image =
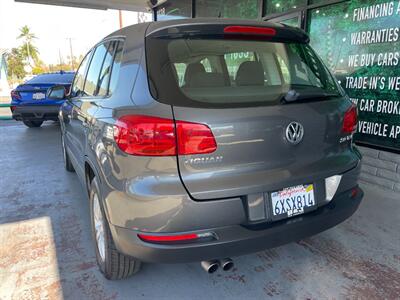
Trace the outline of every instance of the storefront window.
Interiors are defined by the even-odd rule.
[[[259,0],[229,0],[223,1],[219,0],[196,0],[196,17],[216,17],[233,18],[254,19],[258,19],[259,4]]]
[[[164,20],[182,18],[190,18],[192,14],[192,8],[191,1],[185,0],[171,0],[173,1],[168,1],[157,10],[157,20]]]
[[[307,4],[307,0],[291,0],[287,1],[281,0],[264,0],[265,2],[266,11],[266,15],[277,13],[279,13],[286,12],[290,10],[295,9],[306,6]]]
[[[400,150],[400,29],[399,25],[400,11],[400,1],[380,1],[356,0],[312,10],[309,15],[309,30],[312,46],[331,69],[354,103],[358,104],[359,114],[358,132],[355,137],[356,141],[388,148]]]
[[[327,0],[310,0],[309,4],[322,4],[327,2]]]
[[[289,26],[298,27],[299,27],[299,17],[293,17],[295,18],[291,18],[281,21],[279,22],[281,23]]]

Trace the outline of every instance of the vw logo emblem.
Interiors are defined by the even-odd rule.
[[[286,131],[286,138],[291,144],[295,145],[299,144],[302,140],[304,135],[304,129],[302,125],[300,123],[296,122],[292,122],[287,126]]]

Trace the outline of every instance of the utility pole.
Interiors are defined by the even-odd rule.
[[[26,44],[27,46],[28,63],[30,66],[32,65],[31,62],[30,47],[30,44],[29,39]]]
[[[71,62],[72,70],[72,71],[76,70],[74,68],[74,60],[72,46],[72,38],[67,38],[69,39],[70,51]]]
[[[123,21],[122,12],[123,11],[119,10],[119,25],[121,30],[123,27]]]
[[[61,51],[59,47],[59,61],[60,67],[62,70],[63,61],[62,60]]]

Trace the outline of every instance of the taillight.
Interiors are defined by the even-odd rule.
[[[17,100],[21,100],[22,98],[18,91],[12,90],[11,93],[11,97]]]
[[[350,134],[355,133],[355,132],[357,128],[357,116],[358,118],[357,108],[355,105],[351,105],[353,106],[348,110],[346,112],[344,115],[342,128],[342,132],[348,134]]]
[[[360,188],[356,187],[352,189],[351,194],[351,198],[354,198],[358,195],[359,189]]]
[[[277,31],[273,28],[265,27],[245,26],[228,26],[224,28],[224,33],[235,34],[241,34],[260,35],[275,36]]]
[[[16,107],[17,106],[10,106],[10,107],[11,112],[15,112],[14,111]]]
[[[114,139],[121,150],[129,154],[145,156],[167,156],[176,155],[176,143],[174,129],[174,124],[173,120],[149,116],[133,115],[127,115],[118,119],[114,127]]]
[[[177,121],[176,124],[177,128],[178,152],[179,155],[204,154],[210,153],[214,152],[217,148],[216,142],[213,134],[211,130],[208,126],[203,124],[193,123],[181,121]]]
[[[214,152],[217,148],[215,139],[211,130],[207,125],[182,121],[176,121],[176,129],[174,120],[156,117],[139,115],[127,115],[118,119],[114,127],[114,138],[119,148],[126,153],[133,155],[144,156],[168,156],[198,154],[204,154]]]

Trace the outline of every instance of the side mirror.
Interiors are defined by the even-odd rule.
[[[47,98],[53,100],[62,100],[66,98],[67,94],[65,87],[61,85],[56,85],[58,86],[54,86],[47,90]]]

